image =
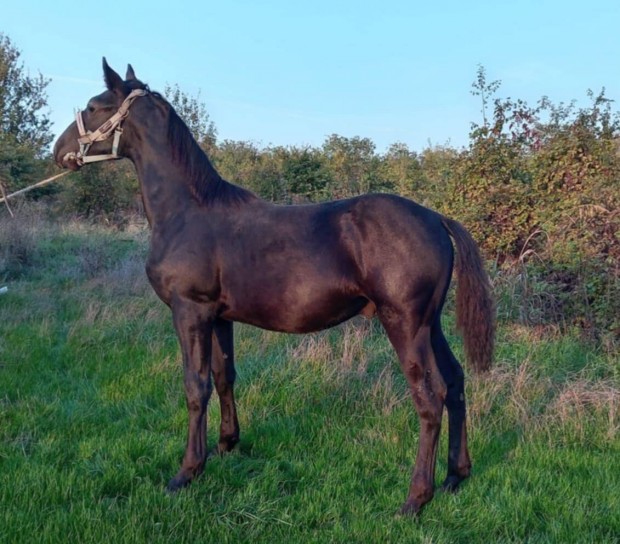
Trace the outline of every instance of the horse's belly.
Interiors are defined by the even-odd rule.
[[[364,297],[360,296],[352,297],[334,296],[314,299],[309,301],[263,300],[256,304],[249,302],[229,306],[221,314],[223,318],[246,323],[262,328],[281,332],[298,333],[314,332],[332,327],[358,314],[370,315],[369,309],[372,304]]]

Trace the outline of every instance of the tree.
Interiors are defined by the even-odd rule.
[[[137,185],[133,168],[128,161],[108,161],[91,164],[74,174],[66,185],[67,189],[61,196],[61,201],[65,212],[75,213],[84,218],[101,220],[121,225],[123,215],[134,205],[136,198]]]
[[[398,194],[412,198],[416,200],[420,198],[420,189],[422,185],[422,175],[421,166],[416,153],[410,150],[405,143],[396,143],[391,145],[381,160],[380,176],[386,187],[397,192]]]
[[[494,98],[494,94],[500,87],[500,81],[487,82],[484,67],[479,67],[476,79],[472,85],[472,95],[481,97],[483,125],[472,123],[469,149],[461,155],[457,165],[457,175],[452,178],[444,211],[464,222],[487,255],[498,259],[518,257],[526,241],[536,227],[533,212],[535,200],[532,190],[532,175],[528,164],[529,152],[534,150],[537,140],[538,110],[530,108],[524,101]],[[490,103],[494,105],[492,115],[487,112]]]
[[[50,80],[45,78],[40,74],[36,78],[28,74],[20,60],[21,52],[16,48],[8,37],[0,32],[0,177],[10,190],[16,189],[35,181],[46,166],[39,160],[48,154],[48,147],[53,138],[50,129],[51,123],[45,111],[47,104],[46,89]]]
[[[436,145],[427,147],[419,154],[418,158],[421,166],[422,179],[416,192],[414,199],[426,206],[442,212],[446,211],[445,206],[455,173],[456,167],[460,159],[460,153],[452,147]]]
[[[333,181],[332,196],[338,198],[366,193],[370,191],[378,189],[380,185],[378,173],[379,159],[375,153],[375,145],[370,138],[353,137],[349,138],[333,134],[327,138],[323,145],[323,150]]]
[[[486,77],[486,70],[484,66],[478,65],[476,80],[473,82],[472,87],[471,94],[475,96],[480,96],[481,102],[481,112],[483,120],[483,126],[488,127],[487,109],[489,100],[501,86],[501,81],[497,80],[488,83]]]
[[[330,173],[326,166],[324,158],[319,150],[308,147],[300,148],[291,147],[280,149],[282,177],[285,181],[288,192],[295,198],[305,201],[319,201],[325,199],[327,189],[332,180]]]
[[[0,33],[0,131],[3,135],[8,134],[12,136],[17,144],[26,145],[34,150],[39,158],[44,155],[53,137],[50,131],[50,120],[42,110],[47,107],[47,100],[46,89],[50,81],[41,75],[33,77],[26,73],[24,66],[19,63],[20,52],[12,43],[8,37]]]

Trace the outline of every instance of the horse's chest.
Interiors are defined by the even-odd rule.
[[[177,252],[159,259],[152,256],[148,260],[146,269],[149,280],[154,290],[163,301],[170,305],[171,298],[175,294],[202,302],[215,301],[219,297],[220,287],[217,277],[215,262],[191,251]]]

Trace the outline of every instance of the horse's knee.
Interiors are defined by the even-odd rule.
[[[185,380],[186,397],[187,407],[190,412],[202,412],[205,410],[213,390],[213,385],[210,379],[204,380],[197,377],[190,377]]]

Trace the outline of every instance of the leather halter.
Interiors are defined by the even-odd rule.
[[[80,166],[88,163],[115,159],[119,158],[118,151],[120,140],[123,130],[121,125],[124,119],[127,117],[130,106],[136,98],[147,95],[149,91],[142,89],[137,89],[132,91],[125,99],[115,114],[94,131],[86,131],[85,129],[81,111],[76,112],[76,123],[80,136],[77,140],[79,144],[80,148],[78,152],[68,152],[63,158],[63,160],[73,160]],[[111,153],[106,154],[86,156],[93,142],[103,141],[109,138],[114,133]]]

